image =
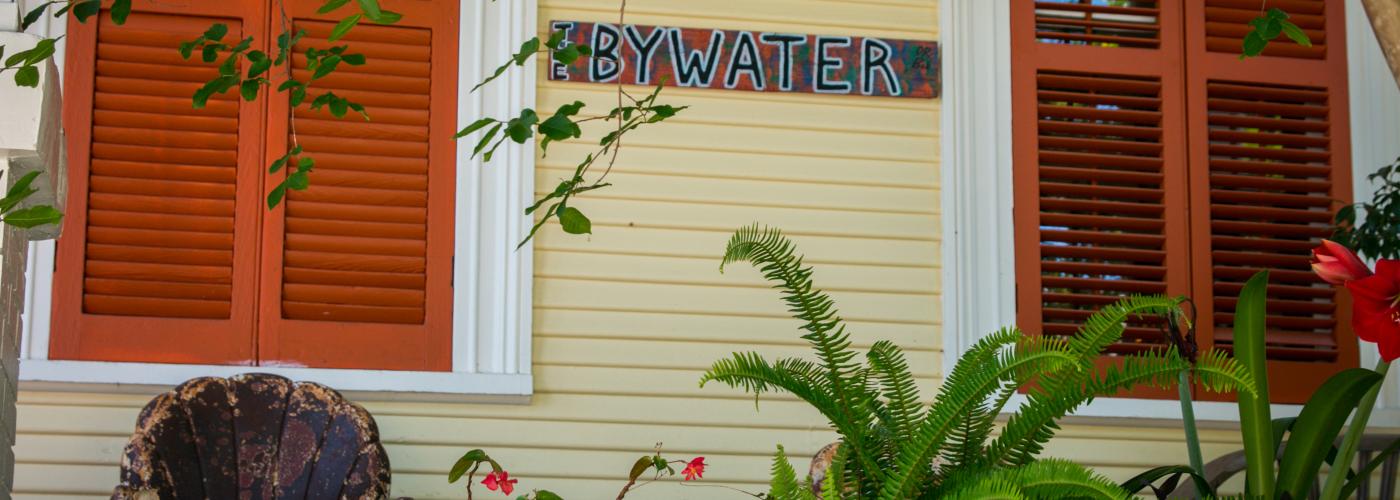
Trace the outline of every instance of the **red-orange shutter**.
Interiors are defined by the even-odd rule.
[[[177,50],[178,43],[196,38],[214,23],[228,24],[230,44],[246,36],[263,37],[266,2],[243,1],[211,2],[169,4],[140,1],[124,26],[113,25],[107,11],[83,24],[69,22],[67,44],[64,122],[68,135],[70,182],[67,228],[58,245],[50,355],[54,359],[195,363],[249,364],[254,358],[253,331],[255,300],[261,122],[261,105],[239,101],[235,95],[216,96],[204,110],[192,109],[191,96],[202,83],[218,76],[216,65],[182,60]]]
[[[1189,288],[1186,200],[1185,137],[1183,123],[1184,89],[1177,74],[1181,65],[1181,10],[1179,2],[1132,1],[1112,6],[1086,1],[1077,3],[1019,0],[1013,2],[1012,37],[1013,181],[1018,323],[1028,334],[1071,335],[1092,312],[1129,294],[1187,295]],[[1116,355],[1163,347],[1158,328],[1152,322],[1134,322],[1127,328],[1123,341],[1111,347],[1106,364]]]
[[[334,74],[313,83],[307,102],[295,110],[296,120],[289,120],[286,93],[274,95],[269,105],[267,161],[284,154],[292,135],[316,163],[309,190],[289,192],[286,201],[269,215],[263,231],[263,278],[259,346],[262,363],[334,368],[447,371],[451,369],[453,213],[458,52],[458,2],[451,0],[382,2],[384,9],[403,13],[403,19],[390,27],[364,21],[339,43],[326,40],[339,18],[316,14],[317,3],[287,5],[290,22],[309,33],[296,47],[300,55],[309,46],[324,50],[343,43],[369,60],[363,67],[341,63]],[[364,105],[372,118],[368,122],[353,111],[339,120],[326,110],[310,111],[310,100],[327,90]],[[295,56],[296,78],[304,82],[310,78],[304,55]],[[267,190],[280,181],[280,174],[266,176]],[[272,30],[281,33],[281,21],[274,19]]]
[[[1238,56],[1245,22],[1260,14],[1258,2],[1239,0],[1192,1],[1186,10],[1188,117],[1192,189],[1195,296],[1214,300],[1199,300],[1201,341],[1229,349],[1233,311],[1241,284],[1261,268],[1271,270],[1267,343],[1272,401],[1279,403],[1301,403],[1332,373],[1357,365],[1357,345],[1349,324],[1349,308],[1337,289],[1319,280],[1309,269],[1309,250],[1330,233],[1331,213],[1352,199],[1344,2],[1317,0],[1273,0],[1268,6],[1282,8],[1311,36],[1314,46],[1307,49],[1283,37],[1271,43],[1264,56],[1241,61]]]

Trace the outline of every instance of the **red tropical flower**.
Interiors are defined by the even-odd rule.
[[[493,471],[483,479],[482,484],[492,491],[500,490],[504,494],[509,495],[513,492],[514,486],[519,480],[509,478],[508,472],[502,471],[498,473]]]
[[[696,457],[687,464],[682,473],[686,481],[694,480],[702,477],[706,466],[704,461],[704,457]]]
[[[1350,281],[1357,280],[1371,276],[1372,272],[1356,254],[1344,246],[1335,242],[1324,239],[1321,245],[1312,251],[1312,267],[1316,274],[1324,280],[1334,285],[1343,285]]]
[[[1347,282],[1346,286],[1351,291],[1353,299],[1353,313],[1352,324],[1354,330],[1359,339],[1377,344],[1382,358],[1388,362],[1400,357],[1400,260],[1385,259],[1378,261],[1375,274]]]

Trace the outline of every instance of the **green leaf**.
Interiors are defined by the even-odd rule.
[[[345,100],[346,105],[352,110],[353,110],[360,114],[366,121],[370,121],[371,119],[369,115],[361,104],[357,103],[347,100]]]
[[[1247,34],[1243,42],[1243,51],[1240,58],[1252,57],[1260,55],[1267,45],[1268,41],[1256,30]]]
[[[123,25],[126,21],[131,11],[132,5],[131,0],[114,0],[110,12],[111,18],[114,24],[119,25]]]
[[[29,190],[33,182],[42,172],[35,171],[27,174],[22,177],[15,182],[6,193],[6,198],[12,197]]]
[[[206,63],[211,63],[217,60],[218,56],[219,44],[208,44],[203,47],[202,52],[202,60]]]
[[[496,119],[487,117],[489,118],[483,118],[476,121],[457,132],[453,139],[459,139],[475,132],[478,130],[482,129],[491,124],[496,122]]]
[[[197,42],[183,42],[179,44],[179,51],[183,59],[188,60],[192,55],[193,50]]]
[[[535,492],[535,500],[563,500],[562,497],[550,491],[546,490],[540,490]]]
[[[50,206],[44,205],[37,206],[16,210],[4,216],[4,223],[13,226],[23,228],[31,228],[42,225],[58,223],[63,217],[62,213]]]
[[[378,24],[393,24],[402,19],[402,14],[390,11],[382,11],[378,16],[370,17],[370,20]]]
[[[1283,34],[1298,44],[1305,47],[1312,47],[1312,43],[1306,32],[1293,23],[1288,21],[1283,21],[1281,22]]]
[[[490,129],[483,135],[474,149],[473,155],[480,154],[489,144],[495,137],[505,124],[497,122],[495,126]],[[484,160],[489,162],[489,156]]]
[[[312,76],[312,80],[316,80],[328,75],[335,70],[342,59],[340,55],[330,55],[321,59]]]
[[[298,171],[288,175],[286,182],[287,187],[294,190],[306,190],[309,186],[309,177],[307,173],[308,172]]]
[[[365,65],[366,60],[365,56],[362,54],[346,54],[342,56],[342,61],[346,63],[355,66]]]
[[[14,77],[15,84],[22,87],[37,87],[39,80],[39,72],[37,66],[25,66],[18,69]]]
[[[17,64],[26,65],[34,65],[48,58],[54,54],[55,50],[55,44],[61,37],[50,39],[43,39],[36,43],[34,47],[28,50],[15,53],[11,57],[6,60],[6,68]]]
[[[562,209],[558,214],[561,225],[567,233],[576,235],[587,234],[591,234],[591,222],[584,214],[574,207],[570,206]]]
[[[85,23],[87,19],[99,13],[101,6],[100,0],[85,0],[73,6],[71,11],[73,16],[81,23]]]
[[[272,60],[263,52],[259,50],[254,50],[249,52],[246,56],[251,62],[248,72],[248,78],[252,78],[257,77],[268,71],[272,65]]]
[[[335,10],[347,4],[350,0],[327,0],[317,11],[318,14],[326,14]]]
[[[333,116],[337,118],[343,117],[348,111],[348,103],[342,98],[336,97],[328,101],[329,108]]]
[[[49,6],[60,2],[56,1],[49,1],[41,4],[30,11],[25,15],[21,23],[20,31],[24,31],[40,19],[48,8]]]
[[[635,462],[629,473],[629,481],[635,481],[652,466],[653,460],[651,456],[643,456]]]
[[[1191,478],[1195,484],[1197,492],[1208,498],[1215,494],[1214,490],[1206,479],[1198,474],[1188,466],[1182,465],[1172,465],[1153,468],[1138,475],[1121,484],[1122,488],[1130,493],[1135,494],[1146,488],[1150,487],[1162,478],[1171,475],[1185,475]]]
[[[464,454],[453,466],[450,471],[448,477],[450,483],[454,483],[460,479],[475,465],[480,462],[488,460],[489,458],[485,451],[480,449],[473,449]]]
[[[290,92],[289,97],[289,103],[292,108],[297,107],[305,100],[306,94],[306,89],[304,85],[299,85]]]
[[[402,18],[401,14],[382,10],[377,0],[357,0],[365,17],[376,23],[383,24],[393,24]]]
[[[1360,368],[1353,368],[1335,374],[1315,391],[1300,413],[1290,433],[1288,443],[1279,464],[1278,477],[1278,491],[1293,498],[1305,498],[1316,478],[1323,461],[1345,422],[1367,391],[1382,381],[1383,377],[1374,371]]]
[[[240,91],[242,98],[246,101],[252,101],[256,99],[258,91],[261,85],[261,81],[257,79],[249,79],[243,81],[240,86]]]
[[[519,144],[525,143],[529,138],[533,136],[533,128],[539,121],[538,116],[534,110],[527,108],[522,111],[520,116],[509,121],[506,128],[507,135],[515,142]]]
[[[279,185],[270,192],[267,197],[267,202],[269,210],[274,209],[282,200],[285,196],[286,189],[285,185]]]
[[[205,38],[216,41],[221,41],[224,36],[228,33],[228,25],[221,23],[216,23],[207,29],[203,36]]]
[[[357,25],[363,16],[362,14],[353,14],[341,20],[332,30],[328,38],[328,42],[335,42],[344,36],[353,28]]]
[[[22,201],[37,192],[39,190],[30,188],[31,183],[39,174],[39,172],[32,172],[16,181],[15,185],[11,187],[6,196],[0,200],[0,213],[7,212]]]
[[[224,76],[233,76],[237,74],[237,65],[240,59],[237,54],[232,54],[225,59],[225,60],[219,67],[220,74]]]
[[[1233,325],[1233,349],[1236,360],[1255,380],[1258,392],[1254,395],[1243,391],[1237,394],[1241,429],[1246,458],[1247,494],[1251,497],[1263,497],[1270,498],[1274,496],[1274,465],[1275,449],[1272,440],[1273,423],[1270,416],[1267,365],[1267,356],[1265,351],[1266,329],[1265,324],[1268,276],[1268,271],[1261,271],[1250,279],[1242,289],[1237,303]]]
[[[522,66],[532,56],[539,51],[541,43],[539,37],[534,37],[522,43],[519,50],[516,54],[512,55],[511,60],[500,66],[495,70],[493,74],[472,88],[471,92],[474,92],[495,79],[499,77],[507,71],[511,65]]]

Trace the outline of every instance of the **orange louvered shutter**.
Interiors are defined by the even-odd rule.
[[[1013,3],[1013,145],[1018,324],[1030,334],[1071,335],[1092,312],[1129,294],[1188,294],[1190,283],[1185,269],[1188,264],[1183,113],[1184,88],[1174,74],[1180,63],[1180,8],[1173,2],[1134,1],[1111,7],[1097,2],[1068,3],[1024,0]],[[1122,342],[1111,347],[1109,357],[1163,346],[1158,327],[1147,320],[1129,324]]]
[[[1199,300],[1201,341],[1229,349],[1232,337],[1231,323],[1236,299],[1244,281],[1261,269],[1271,270],[1267,349],[1273,402],[1301,403],[1332,373],[1357,365],[1357,345],[1349,325],[1349,307],[1340,307],[1338,289],[1321,281],[1310,271],[1309,250],[1330,233],[1331,214],[1342,204],[1351,202],[1351,169],[1343,2],[1316,0],[1272,1],[1268,6],[1282,8],[1311,36],[1315,47],[1305,48],[1285,38],[1272,42],[1262,57],[1240,62],[1238,55],[1243,23],[1259,14],[1256,1],[1208,0],[1191,4],[1187,10],[1187,52],[1188,120],[1192,186],[1195,296],[1214,300]],[[1232,47],[1221,39],[1236,38]]]
[[[259,344],[261,361],[317,367],[447,371],[451,369],[451,293],[457,73],[457,1],[383,1],[385,9],[403,13],[403,20],[389,27],[363,22],[339,43],[326,41],[338,18],[315,14],[316,4],[288,5],[292,24],[308,33],[296,47],[296,79],[309,81],[304,52],[309,46],[324,50],[343,43],[368,59],[362,67],[341,63],[334,74],[313,83],[306,102],[295,110],[296,120],[289,120],[286,94],[274,95],[269,105],[267,162],[283,154],[293,136],[315,162],[309,190],[289,192],[285,202],[270,214],[263,233],[263,280]],[[365,106],[372,119],[367,121],[353,111],[337,120],[327,110],[311,111],[311,99],[327,90]],[[266,178],[267,190],[279,183],[281,173]]]
[[[258,104],[240,102],[234,95],[217,96],[205,109],[191,109],[191,95],[202,83],[219,75],[214,65],[182,60],[176,48],[180,42],[194,39],[216,22],[229,25],[228,38],[263,37],[264,2],[232,1],[170,6],[140,1],[124,26],[115,26],[106,11],[84,24],[69,22],[64,122],[68,134],[70,189],[67,228],[59,242],[50,358],[55,359],[197,363],[246,364],[255,358],[252,326],[254,322],[259,181],[261,112]]]

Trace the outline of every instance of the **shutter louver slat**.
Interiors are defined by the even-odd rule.
[[[420,107],[409,101],[393,102],[397,110],[421,113],[418,120],[398,120],[399,129],[387,129],[352,112],[343,119],[335,119],[325,110],[311,115],[312,126],[295,130],[307,156],[318,159],[312,187],[304,192],[291,191],[286,199],[285,268],[282,314],[287,319],[418,324],[424,323],[427,222],[427,139],[429,79],[427,64],[412,64],[428,60],[429,42],[427,30],[360,26],[346,40],[369,61],[361,67],[342,64],[332,76],[315,81],[312,95],[328,90],[351,99],[352,91],[366,91],[370,95],[422,96]],[[422,173],[409,173],[360,168],[363,164],[344,165],[322,152],[363,158],[390,157],[426,162]],[[380,281],[353,283],[301,270],[341,271],[404,274],[399,283],[417,284],[413,288],[383,287]],[[299,53],[310,47],[326,49],[333,45],[325,41],[335,23],[304,20],[297,25],[309,33],[296,48]],[[294,78],[308,80],[304,56],[294,59]],[[382,247],[398,244],[408,255],[385,256]],[[374,117],[390,107],[364,102]],[[309,246],[307,237],[317,237],[322,244]]]
[[[1206,84],[1211,187],[1214,193],[1237,193],[1235,197],[1211,197],[1212,272],[1217,296],[1228,295],[1257,271],[1268,267],[1271,275],[1268,353],[1272,360],[1335,362],[1338,353],[1333,337],[1337,324],[1333,302],[1337,289],[1319,279],[1310,269],[1308,254],[1301,250],[1314,247],[1331,232],[1332,181],[1327,89],[1318,88],[1210,81]],[[1311,199],[1306,208],[1260,207],[1254,193],[1280,193]],[[1215,340],[1221,348],[1230,348],[1233,307],[1217,307]],[[1216,117],[1245,117],[1253,127],[1239,126],[1240,120],[1220,120]],[[1266,245],[1246,243],[1255,238],[1265,238],[1276,244]],[[1297,303],[1314,303],[1316,307],[1294,308]],[[1292,126],[1298,121],[1309,123],[1311,127]],[[1291,121],[1277,124],[1271,122],[1280,119]]]

